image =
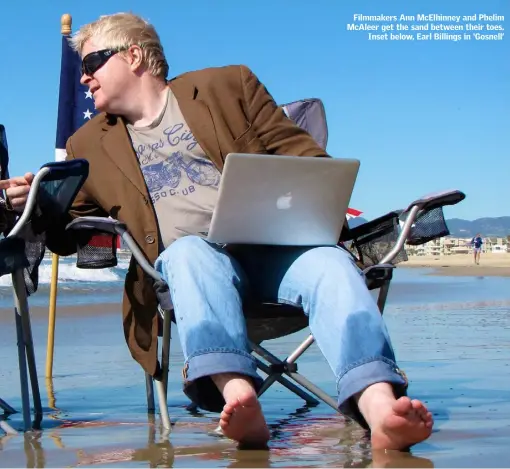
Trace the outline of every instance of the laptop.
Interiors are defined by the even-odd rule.
[[[209,229],[197,233],[210,242],[220,244],[251,244],[297,246],[325,246],[337,244],[342,230],[346,214],[360,165],[359,160],[310,157],[232,153],[227,155],[219,189],[218,197]]]

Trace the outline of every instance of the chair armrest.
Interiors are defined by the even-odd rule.
[[[428,211],[438,207],[442,207],[448,205],[454,205],[460,202],[465,199],[466,195],[462,192],[458,190],[448,190],[444,191],[441,191],[428,194],[416,200],[409,205],[402,213],[407,213],[411,210],[413,206],[417,206],[421,210],[426,210]]]
[[[127,226],[123,223],[112,218],[88,216],[90,217],[82,217],[76,218],[66,226],[66,230],[91,230],[102,233],[122,236],[127,230]]]
[[[421,244],[448,235],[449,231],[446,225],[443,212],[443,207],[447,205],[454,205],[465,199],[465,194],[458,190],[449,190],[429,194],[416,200],[407,207],[400,216],[401,220],[405,220],[402,226],[401,232],[396,244],[390,253],[382,259],[382,263],[391,262],[395,254],[403,247],[405,243],[416,245]]]
[[[458,190],[450,190],[428,194],[414,201],[405,210],[395,211],[346,231],[342,233],[341,242],[352,240],[362,263],[366,265],[394,264],[407,259],[404,248],[406,241],[410,244],[422,244],[432,239],[448,235],[449,232],[445,222],[442,209],[447,205],[454,205],[462,201],[466,197],[464,193]]]
[[[25,208],[8,236],[16,236],[30,220],[36,211],[38,211],[37,218],[47,221],[45,226],[53,220],[63,216],[68,212],[77,194],[88,176],[89,168],[88,160],[80,159],[60,162],[51,162],[42,166],[35,176],[30,188]]]
[[[450,234],[443,212],[443,207],[449,205],[454,205],[465,199],[465,194],[458,190],[450,190],[433,193],[424,196],[410,204],[408,208],[404,210],[400,218],[404,222],[403,231],[409,222],[409,229],[405,240],[408,245],[419,245]]]

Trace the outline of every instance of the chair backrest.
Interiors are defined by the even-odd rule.
[[[70,161],[48,163],[42,166],[35,176],[24,212],[16,221],[15,225],[9,231],[8,238],[3,240],[4,252],[0,254],[5,257],[6,253],[12,256],[8,259],[3,259],[5,264],[16,265],[24,267],[24,277],[27,295],[35,293],[38,287],[38,269],[45,253],[46,235],[46,230],[61,220],[63,214],[67,214],[76,195],[81,188],[88,175],[89,165],[87,161],[82,159],[75,159]],[[19,250],[15,238],[24,244],[24,257],[20,265]],[[6,273],[6,267],[2,272]]]
[[[8,166],[8,149],[6,133],[4,126],[0,124],[0,179],[9,179]]]
[[[320,99],[316,98],[310,98],[292,102],[281,106],[287,116],[295,122],[300,127],[308,132],[325,151],[328,140],[328,130],[324,105]]]
[[[9,179],[8,162],[9,161],[8,154],[8,148],[5,127],[0,124],[0,179]],[[15,214],[11,212],[7,211],[5,201],[5,194],[0,190],[0,235],[7,233],[14,224],[15,218]]]

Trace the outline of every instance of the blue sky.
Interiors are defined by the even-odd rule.
[[[351,204],[369,218],[400,208],[425,193],[456,187],[467,193],[464,203],[445,209],[446,216],[473,219],[485,216],[509,216],[510,134],[508,130],[510,111],[510,36],[501,41],[422,41],[418,42],[368,41],[365,32],[347,31],[346,26],[356,13],[366,15],[412,15],[433,13],[447,15],[496,14],[510,18],[510,9],[508,0],[328,0],[260,0],[256,2],[233,0],[196,0],[185,2],[119,0],[76,2],[57,0],[46,2],[32,1],[4,2],[1,8],[2,71],[0,75],[0,122],[6,126],[11,162],[11,174],[35,171],[44,163],[54,159],[60,60],[60,16],[66,12],[73,16],[73,30],[103,14],[127,10],[142,15],[155,25],[162,39],[173,76],[189,70],[238,63],[247,64],[267,87],[277,102],[282,103],[308,97],[320,97],[325,104],[329,128],[328,152],[335,157],[350,157],[361,159],[361,168]]]

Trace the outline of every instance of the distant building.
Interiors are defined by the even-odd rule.
[[[462,238],[447,236],[431,241],[419,246],[412,246],[406,245],[405,248],[408,256],[445,256],[455,254],[472,254],[472,245],[470,244],[472,237],[466,238]],[[497,237],[487,237],[483,238],[482,253],[505,253],[510,252],[510,244],[507,238]]]

